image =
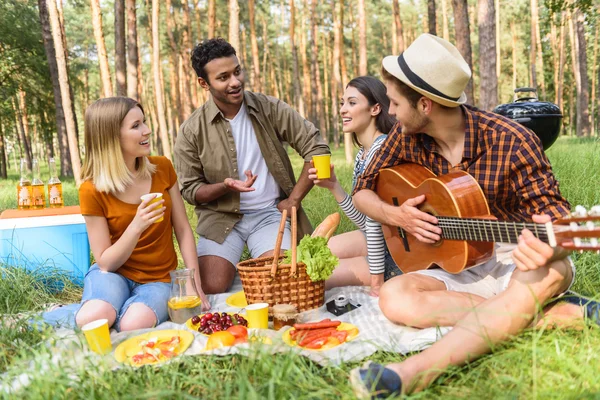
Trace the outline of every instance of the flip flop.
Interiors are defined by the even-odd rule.
[[[350,373],[350,381],[356,396],[361,399],[375,399],[401,395],[402,383],[401,379],[397,373],[380,364],[369,361],[361,367],[353,369]]]

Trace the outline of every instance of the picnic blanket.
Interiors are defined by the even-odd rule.
[[[403,354],[424,349],[443,336],[451,328],[439,328],[417,329],[396,325],[387,320],[379,308],[378,299],[370,296],[368,287],[342,287],[329,290],[325,295],[326,303],[342,293],[354,303],[361,306],[341,316],[337,317],[327,311],[325,306],[299,314],[298,322],[316,321],[328,318],[350,323],[358,327],[359,335],[353,340],[328,350],[320,351],[307,350],[285,344],[281,338],[286,328],[279,331],[250,329],[250,334],[271,337],[272,344],[262,346],[262,350],[273,354],[294,351],[321,365],[338,365],[342,363],[359,361],[379,350]],[[46,344],[51,350],[51,355],[43,359],[33,359],[31,363],[41,363],[44,368],[72,368],[74,372],[85,363],[101,363],[108,368],[117,368],[122,367],[111,354],[100,357],[89,350],[84,337],[71,329],[59,328],[56,333],[56,338]],[[183,356],[206,355],[225,355],[238,354],[247,355],[254,344],[245,344],[206,351],[207,336],[194,331],[194,340]],[[183,324],[165,322],[154,328],[127,332],[117,332],[111,329],[111,338],[114,350],[124,340],[151,330],[172,329],[190,330]],[[241,281],[237,277],[229,292],[209,296],[213,311],[238,312],[238,308],[229,307],[225,300],[232,294],[242,290]],[[0,387],[0,392],[13,393],[27,386],[30,380],[27,372],[8,380],[0,379],[4,382]]]

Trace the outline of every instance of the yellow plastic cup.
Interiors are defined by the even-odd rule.
[[[141,200],[143,201],[149,198],[154,195],[156,195],[156,197],[155,198],[151,200],[149,204],[152,204],[160,201],[161,199],[162,201],[162,193],[151,193],[141,196]],[[164,218],[162,215],[159,219],[154,222],[155,223],[163,222]]]
[[[268,303],[256,303],[250,305],[246,307],[246,318],[248,322],[248,328],[267,329],[268,327]]]
[[[107,319],[98,319],[100,320],[93,321],[85,325],[81,328],[84,333],[90,349],[96,353],[103,355],[112,351],[112,346]]]
[[[312,161],[313,159],[314,166],[317,170],[317,179],[321,180],[322,179],[327,179],[331,177],[330,168],[331,154],[326,154],[324,155],[316,155],[312,156]]]

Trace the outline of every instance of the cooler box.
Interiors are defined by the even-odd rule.
[[[80,212],[79,206],[73,206],[56,209],[32,210],[31,211],[7,210],[0,215],[0,263],[15,267],[20,267],[43,274],[50,274],[57,272],[65,273],[75,283],[81,286],[85,275],[90,266],[90,248],[84,219]]]

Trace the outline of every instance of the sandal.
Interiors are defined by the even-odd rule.
[[[600,302],[591,299],[572,291],[567,291],[561,296],[553,299],[546,305],[548,306],[563,302],[577,305],[583,308],[584,320],[591,320],[600,326]]]
[[[356,396],[361,399],[369,399],[386,398],[390,396],[397,396],[401,395],[402,383],[400,376],[392,370],[380,364],[369,361],[361,367],[353,369],[350,373],[350,382]]]

